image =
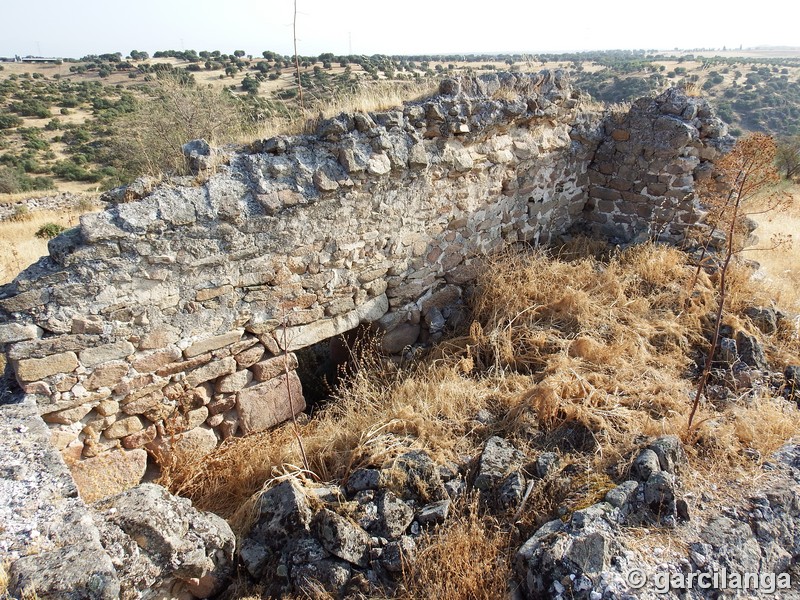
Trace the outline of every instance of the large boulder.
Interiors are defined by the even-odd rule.
[[[145,600],[177,595],[176,590],[183,590],[198,598],[208,598],[220,592],[231,578],[234,565],[235,536],[226,522],[212,513],[204,513],[194,508],[189,500],[174,496],[161,486],[146,483],[93,505],[95,522],[100,532],[101,541],[113,563],[121,582],[119,598]]]

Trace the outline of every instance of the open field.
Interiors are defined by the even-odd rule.
[[[33,213],[23,220],[15,221],[0,221],[0,285],[11,281],[21,270],[34,263],[41,257],[47,255],[47,239],[38,238],[35,234],[44,225],[52,223],[68,228],[78,225],[78,218],[86,211],[74,210],[65,212],[41,211]]]
[[[758,261],[762,265],[763,286],[769,290],[776,304],[800,314],[800,234],[800,186],[789,186],[786,191],[793,197],[789,207],[783,211],[755,216],[759,226],[755,233],[760,241],[754,249],[746,251],[745,257]],[[782,236],[785,241],[775,247],[778,236]]]

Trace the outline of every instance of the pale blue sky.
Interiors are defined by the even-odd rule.
[[[658,49],[774,45],[800,46],[800,4],[793,0],[766,0],[744,4],[727,0],[701,0],[697,2],[647,3],[643,0],[581,0],[469,1],[405,0],[386,2],[379,0],[298,0],[298,53],[312,56],[323,52],[369,54],[377,53],[400,54],[487,52],[539,52],[626,48]],[[292,0],[239,0],[232,3],[219,0],[138,0],[122,3],[105,0],[38,0],[31,2],[0,0],[0,56],[19,54],[78,57],[91,53],[147,51],[170,49],[221,50],[225,54],[241,48],[251,55],[266,49],[292,55]]]

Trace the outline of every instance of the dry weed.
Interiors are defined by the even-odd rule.
[[[8,561],[4,560],[5,561],[0,562],[0,598],[4,598],[8,591],[8,587],[10,583],[10,577],[8,571],[10,565]]]
[[[482,515],[477,498],[472,498],[456,509],[457,513],[443,526],[421,536],[418,542],[420,548],[413,563],[405,564],[402,589],[398,594],[399,598],[410,600],[434,598],[445,600],[480,599],[492,600],[508,596],[508,583],[511,571],[510,562],[510,536],[493,517]]]

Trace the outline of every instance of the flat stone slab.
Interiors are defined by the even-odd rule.
[[[237,406],[240,418],[240,425],[244,434],[267,429],[292,418],[292,407],[295,414],[305,409],[306,406],[301,384],[296,372],[292,371],[288,375],[292,398],[291,407],[287,390],[287,376],[283,375],[266,382],[243,389],[237,395]]]

